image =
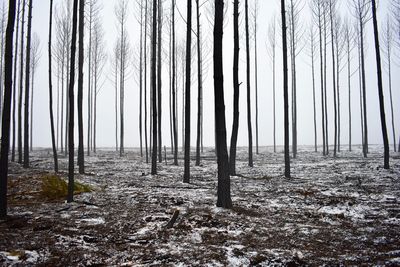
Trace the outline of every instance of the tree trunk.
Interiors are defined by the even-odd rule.
[[[158,107],[157,105],[158,113],[157,121],[158,133],[158,157],[159,163],[162,163],[162,131],[161,133],[162,125],[162,76],[162,62],[161,58],[162,54],[162,0],[158,0],[158,51],[157,78],[157,101]]]
[[[311,47],[311,60],[312,74],[312,78],[313,98],[313,104],[314,124],[314,149],[316,153],[318,151],[317,136],[317,124],[316,105],[316,93],[315,74],[315,61],[314,63],[315,55],[315,45],[314,32],[312,27],[311,30],[310,35]]]
[[[320,83],[321,91],[321,116],[322,124],[321,122],[322,131],[323,151],[323,156],[327,155],[326,154],[326,140],[325,123],[324,102],[324,75],[323,68],[324,70],[323,58],[324,60],[323,53],[323,44],[322,23],[322,12],[321,7],[322,3],[318,2],[318,19],[319,39],[320,63],[320,79],[321,85]]]
[[[192,39],[191,41],[192,19],[192,0],[187,0],[187,13],[186,46],[186,72],[185,95],[185,140],[184,163],[184,177],[183,182],[188,183],[190,182],[190,122],[190,116],[191,112],[190,111],[191,107],[190,106],[191,94],[190,90],[191,82],[191,47]]]
[[[217,200],[217,207],[227,208],[228,209],[232,208],[232,202],[230,192],[230,183],[229,168],[227,148],[226,137],[226,128],[225,113],[224,96],[223,73],[223,27],[224,5],[224,0],[215,0],[215,13],[214,36],[214,81],[215,107],[216,130],[217,142],[218,181]]]
[[[78,159],[79,173],[82,174],[84,173],[84,142],[83,137],[84,139],[83,132],[83,76],[84,54],[84,21],[85,17],[84,12],[85,0],[80,0],[79,5],[79,41],[78,70],[78,130],[79,134],[78,155]],[[90,150],[89,146],[87,150]]]
[[[326,12],[324,9],[324,16],[323,20],[324,30],[324,77],[324,102],[325,122],[325,137],[326,153],[328,156],[329,152],[329,135],[328,110],[327,105],[328,107],[327,96],[327,31]]]
[[[93,21],[93,7],[92,3],[90,3],[89,8],[89,33],[88,54],[88,97],[87,101],[88,109],[88,118],[87,139],[87,155],[90,156],[90,140],[92,128],[91,127],[92,116],[93,116],[91,107],[91,103],[92,81],[92,72],[93,74],[92,67],[92,33],[93,25],[92,27]]]
[[[12,91],[13,96],[12,97],[12,123],[13,127],[12,134],[12,152],[11,161],[13,162],[15,161],[15,157],[16,127],[16,120],[15,116],[16,110],[16,93],[17,77],[18,53],[18,46],[19,26],[19,22],[20,4],[20,0],[18,0],[17,17],[16,23],[15,46],[14,58],[13,81],[14,81]]]
[[[291,36],[290,40],[291,40],[291,54],[292,63],[291,61],[292,73],[292,146],[293,158],[297,158],[297,90],[296,57],[296,31],[294,8],[293,0],[290,0],[290,6],[291,26],[289,27],[291,30],[290,34]]]
[[[141,0],[140,3],[140,57],[140,61],[139,66],[140,64],[139,71],[139,91],[140,89],[139,96],[139,128],[140,148],[140,153],[141,159],[143,156],[143,137],[142,139],[143,131],[142,111],[143,107],[143,0]]]
[[[331,34],[331,43],[332,63],[332,78],[333,86],[334,106],[334,152],[333,156],[336,157],[337,153],[337,141],[338,137],[337,118],[337,113],[336,82],[336,65],[335,56],[334,35],[334,31],[333,26],[334,28],[333,19],[333,5],[332,0],[330,0],[329,5],[329,11]]]
[[[21,39],[20,44],[21,42],[20,53],[20,86],[19,88],[18,115],[18,163],[22,164],[23,162],[22,145],[22,107],[23,85],[24,80],[23,82],[24,75],[23,77],[24,70],[23,72],[24,66],[24,40],[25,36],[24,32],[25,18],[26,0],[23,1],[22,12],[22,16],[21,35]]]
[[[229,166],[231,175],[236,175],[236,159],[237,143],[239,124],[239,96],[240,92],[239,77],[239,57],[240,49],[239,44],[240,46],[239,39],[239,0],[235,0],[234,3],[234,42],[233,65],[233,78],[234,100],[233,107],[234,105],[233,114],[233,121],[230,148]]]
[[[2,131],[0,159],[0,218],[5,218],[7,215],[7,186],[8,164],[9,145],[10,137],[9,139],[10,125],[11,101],[12,96],[13,56],[13,38],[16,8],[16,0],[10,0],[9,3],[8,19],[5,39],[6,45],[5,44],[4,72],[4,98],[2,118]]]
[[[380,49],[379,38],[379,33],[377,20],[376,7],[376,1],[372,0],[372,10],[373,20],[374,32],[375,46],[376,58],[377,68],[378,86],[378,90],[380,109],[380,115],[381,123],[382,135],[384,146],[384,168],[388,170],[390,166],[389,163],[389,146],[387,130],[386,125],[386,120],[384,103],[383,86],[382,72],[381,61]]]
[[[363,103],[363,119],[364,131],[363,153],[364,157],[367,157],[368,151],[368,135],[367,114],[366,93],[366,87],[365,66],[364,45],[364,25],[362,21],[360,21],[360,31],[361,51],[361,67],[362,83]]]
[[[348,109],[349,113],[348,117],[349,121],[349,151],[352,151],[352,124],[351,105],[351,58],[350,43],[350,39],[349,32],[346,32],[346,43],[347,57],[348,85]]]
[[[147,31],[148,11],[148,0],[145,0],[145,14],[144,41],[144,126],[145,145],[146,159],[146,163],[149,163],[148,138],[148,134],[147,129],[148,129],[147,116]]]
[[[26,69],[25,84],[25,98],[24,103],[25,101],[24,110],[24,157],[23,168],[29,168],[29,103],[30,99],[29,95],[30,91],[30,76],[31,54],[31,44],[32,22],[32,0],[29,0],[28,15],[27,35],[26,54],[25,71]]]
[[[288,63],[287,40],[287,33],[286,20],[285,1],[281,0],[281,6],[282,28],[282,37],[283,59],[283,70],[284,82],[283,86],[284,96],[284,147],[285,169],[285,177],[290,179],[290,166],[289,143],[289,108],[288,85]]]
[[[259,154],[259,137],[258,114],[258,72],[257,53],[257,10],[254,10],[255,13],[254,18],[254,50],[255,48],[254,55],[254,64],[255,70],[254,68],[255,74],[255,91],[256,111],[255,109],[256,116],[255,120],[256,128],[256,154]]]
[[[250,82],[251,84],[250,73],[250,56],[249,35],[249,28],[248,7],[248,0],[245,0],[245,11],[246,43],[246,65],[247,87],[247,111],[248,133],[248,165],[253,168],[253,154],[252,150],[253,148],[252,139],[252,133],[251,112],[251,87]]]
[[[67,201],[68,203],[73,202],[74,184],[74,117],[74,94],[75,72],[76,47],[77,31],[78,9],[78,0],[74,0],[73,7],[72,33],[71,50],[70,76],[69,83],[69,91],[68,89],[69,97],[69,111],[68,144],[69,160],[68,183],[68,190]]]
[[[202,107],[201,105],[202,101],[202,69],[201,48],[201,42],[200,21],[199,0],[196,0],[196,5],[197,27],[197,52],[198,62],[197,60],[198,75],[197,79],[198,79],[198,100],[197,125],[197,129],[196,150],[196,166],[200,166],[200,154],[201,132],[201,127],[202,111],[201,113]]]
[[[157,0],[153,0],[152,35],[151,70],[151,84],[152,106],[152,156],[152,161],[151,174],[156,176],[157,172],[157,97],[156,93],[157,87],[156,64],[157,64],[156,60],[157,46]]]
[[[177,111],[176,90],[176,53],[175,32],[175,0],[172,0],[172,95],[173,117],[173,124],[174,146],[174,165],[178,166],[178,158],[177,160],[178,152],[178,140]]]

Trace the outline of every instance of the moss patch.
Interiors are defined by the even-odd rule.
[[[42,188],[41,192],[42,196],[51,199],[57,199],[64,198],[67,196],[68,190],[68,183],[63,179],[57,175],[47,175],[43,177],[42,178]],[[93,191],[93,189],[88,185],[83,184],[75,181],[74,184],[74,194],[78,194]]]

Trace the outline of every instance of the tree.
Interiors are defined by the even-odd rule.
[[[143,156],[143,122],[142,117],[143,103],[143,34],[144,22],[145,24],[144,19],[143,8],[144,10],[143,0],[140,0],[140,2],[138,2],[140,11],[140,17],[139,21],[140,29],[140,45],[139,43],[140,48],[139,65],[139,115],[139,127],[140,147],[140,154],[142,158]],[[147,37],[145,36],[144,36],[145,39]]]
[[[313,0],[311,6],[313,14],[314,23],[317,25],[319,38],[320,70],[320,79],[321,101],[321,119],[322,121],[321,126],[322,130],[323,152],[324,157],[327,153],[327,143],[326,145],[327,136],[325,119],[325,115],[324,87],[325,83],[324,68],[324,52],[325,50],[323,46],[323,29],[325,28],[324,17],[324,13],[323,2],[319,0]]]
[[[254,3],[253,17],[254,21],[254,50],[254,63],[255,71],[254,69],[255,78],[254,76],[255,82],[255,91],[256,111],[256,117],[255,121],[256,127],[256,154],[260,153],[259,152],[259,138],[258,115],[258,78],[257,49],[257,32],[258,26],[257,22],[258,16],[258,8],[259,8],[258,4],[258,0],[255,0]]]
[[[273,74],[272,82],[273,86],[272,90],[273,96],[272,94],[273,100],[273,141],[274,153],[276,153],[276,74],[275,76],[276,70],[276,20],[275,16],[274,16],[269,26],[268,33],[268,53],[271,59],[272,63],[272,76]]]
[[[332,64],[332,78],[333,85],[334,107],[334,155],[332,156],[336,157],[337,153],[338,128],[338,123],[337,118],[338,112],[337,103],[336,82],[337,82],[336,77],[336,66],[335,47],[335,43],[334,38],[335,40],[334,27],[335,27],[334,23],[334,19],[336,10],[336,6],[337,0],[329,0],[328,3],[328,9],[330,22],[331,38],[331,42]]]
[[[119,148],[120,156],[122,157],[124,153],[124,110],[125,88],[125,83],[127,74],[128,62],[128,58],[130,53],[129,49],[129,45],[128,34],[126,29],[127,15],[128,8],[126,0],[120,0],[115,7],[115,13],[117,20],[117,26],[119,29],[119,66],[119,96],[120,100],[119,104],[120,112],[120,131]]]
[[[0,17],[1,15],[0,22],[0,37],[1,35],[0,44],[0,117],[1,117],[3,101],[4,73],[4,64],[3,66],[4,61],[4,57],[5,39],[6,25],[7,15],[6,10],[5,1],[3,1],[0,11]]]
[[[50,121],[51,131],[52,145],[53,153],[54,165],[54,169],[57,174],[58,170],[58,158],[56,146],[55,135],[54,125],[53,104],[53,95],[52,74],[52,25],[53,19],[52,21],[53,13],[53,0],[50,0],[50,6],[49,27],[48,49],[48,62],[49,70],[48,68],[49,82],[49,105]]]
[[[312,85],[313,105],[313,113],[314,121],[313,119],[314,125],[314,149],[316,153],[318,151],[318,147],[317,140],[318,139],[317,134],[317,127],[316,106],[316,93],[315,72],[315,65],[317,45],[315,35],[316,35],[314,26],[311,24],[309,35],[310,45],[310,53],[311,65],[312,81]]]
[[[145,24],[144,31],[144,110],[145,140],[146,159],[146,163],[149,163],[148,141],[147,124],[148,126],[147,119],[147,34],[148,14],[148,2],[149,1],[145,0],[145,19],[144,26]]]
[[[383,49],[382,51],[384,54],[387,69],[388,77],[389,92],[390,100],[391,115],[392,123],[392,131],[393,139],[394,151],[395,153],[397,149],[396,140],[395,122],[393,105],[392,86],[392,60],[393,38],[393,29],[391,25],[391,21],[389,17],[388,16],[386,23],[386,25],[384,25],[383,36],[382,34],[383,40]]]
[[[15,48],[14,57],[13,82],[14,80],[12,91],[13,94],[12,99],[12,109],[13,107],[12,114],[12,122],[13,126],[12,131],[12,150],[11,161],[15,162],[15,156],[16,134],[16,117],[15,119],[16,111],[16,100],[17,76],[18,54],[18,42],[19,30],[20,6],[21,0],[18,0],[17,17],[16,21]]]
[[[230,192],[230,183],[229,168],[226,138],[226,130],[225,113],[224,96],[223,73],[223,55],[222,50],[223,46],[222,42],[223,36],[224,0],[215,0],[215,13],[214,36],[214,81],[215,109],[216,128],[217,146],[218,177],[217,207],[228,208],[226,209],[232,208],[232,202]]]
[[[22,9],[21,35],[20,40],[21,45],[20,50],[20,79],[18,99],[18,136],[17,140],[18,144],[18,163],[22,164],[23,162],[22,145],[22,101],[23,91],[24,65],[24,44],[25,32],[24,34],[25,26],[25,16],[26,0],[23,0]]]
[[[26,69],[25,82],[25,89],[24,120],[24,155],[23,168],[29,168],[29,107],[30,79],[31,57],[31,47],[32,25],[32,0],[29,0],[28,15],[27,35],[26,54],[26,60],[25,65],[26,63],[25,71]]]
[[[175,145],[174,152],[174,165],[178,165],[177,155],[178,153],[178,131],[177,118],[177,114],[176,81],[176,50],[175,29],[175,0],[172,0],[172,54],[172,98],[173,120],[173,125],[174,147]]]
[[[5,69],[4,78],[4,100],[2,118],[2,127],[0,161],[0,218],[5,218],[7,215],[7,184],[8,166],[9,144],[10,120],[12,91],[13,61],[13,38],[16,10],[16,0],[10,0],[9,3],[8,19],[5,40],[4,71]]]
[[[290,179],[290,166],[289,143],[289,109],[288,86],[288,63],[287,40],[287,34],[286,19],[285,0],[281,0],[281,17],[282,21],[281,26],[282,24],[282,38],[283,60],[283,75],[284,79],[283,82],[284,104],[284,147],[285,169],[285,177]]]
[[[202,73],[202,59],[201,42],[200,9],[199,0],[195,0],[196,4],[197,29],[197,69],[198,91],[198,99],[197,104],[198,108],[197,117],[197,127],[196,150],[196,166],[200,166],[200,156],[201,136],[201,132],[202,110],[202,78],[203,80]]]
[[[400,0],[392,0],[392,18],[393,18],[395,22],[394,23],[396,38],[397,38],[396,45],[399,49],[400,47],[400,16],[397,14],[400,14]],[[398,151],[400,151],[400,140],[399,138],[398,145]]]
[[[302,37],[303,33],[299,24],[300,14],[302,7],[300,6],[301,2],[298,0],[290,0],[289,3],[288,17],[289,27],[289,44],[291,59],[292,95],[292,147],[293,157],[296,158],[297,154],[297,81],[296,62],[296,58],[300,51],[299,47],[299,43]]]
[[[35,33],[33,36],[32,44],[31,49],[32,50],[31,55],[31,67],[30,65],[31,71],[31,88],[30,109],[30,126],[31,124],[30,131],[30,143],[29,148],[30,146],[30,151],[33,151],[33,106],[34,92],[35,76],[37,67],[39,63],[40,57],[40,50],[39,52],[40,41],[39,36]]]
[[[247,112],[248,134],[248,165],[253,168],[253,155],[252,148],[253,150],[252,137],[252,132],[251,111],[251,92],[250,65],[250,55],[249,34],[249,29],[248,0],[245,0],[245,17],[246,39],[246,71],[247,83],[246,81],[247,87]]]
[[[78,9],[78,1],[85,1],[83,0],[74,0],[73,5],[72,33],[71,50],[71,58],[69,84],[69,110],[68,145],[69,158],[68,181],[68,188],[67,201],[68,203],[73,202],[74,184],[74,117],[74,95],[75,73],[76,47],[77,31]]]
[[[380,113],[381,125],[382,135],[384,146],[384,169],[389,169],[390,166],[389,161],[389,145],[386,125],[386,121],[384,101],[383,88],[383,82],[382,73],[380,49],[379,32],[377,19],[376,4],[376,0],[371,0],[372,9],[372,13],[374,33],[375,46],[376,58],[377,69],[378,85],[378,92],[380,108]]]
[[[83,122],[83,75],[84,53],[84,18],[85,20],[84,12],[85,0],[80,0],[79,5],[79,36],[78,59],[78,101],[78,137],[79,135],[78,142],[78,159],[79,173],[82,174],[84,173],[84,157]]]
[[[162,91],[162,62],[161,58],[162,48],[162,22],[163,24],[162,17],[162,1],[158,0],[158,37],[158,49],[157,62],[158,60],[157,67],[157,106],[158,115],[157,119],[158,145],[158,155],[159,163],[162,163],[162,136],[161,132],[162,126]]]
[[[233,55],[234,53],[233,60],[233,76],[234,98],[233,123],[230,147],[229,163],[230,173],[232,175],[236,175],[236,151],[238,134],[239,124],[239,98],[240,90],[239,92],[240,87],[239,80],[239,54],[240,50],[239,43],[239,0],[234,0],[234,16],[233,14],[234,21],[234,48]]]
[[[156,176],[157,172],[157,99],[156,92],[157,86],[156,88],[157,82],[156,84],[157,79],[156,74],[156,63],[157,41],[157,0],[153,0],[153,6],[152,15],[153,13],[152,22],[152,39],[151,62],[151,84],[152,106],[152,143],[152,161],[151,174]]]
[[[367,113],[366,88],[365,60],[365,48],[364,50],[365,42],[365,25],[369,18],[369,0],[352,0],[353,14],[356,19],[358,24],[358,28],[360,47],[361,70],[362,86],[362,91],[363,99],[362,97],[363,113],[363,156],[367,158],[368,150],[368,136]]]
[[[186,34],[186,69],[185,92],[185,138],[184,161],[184,177],[183,182],[188,183],[190,182],[190,113],[191,115],[190,108],[190,104],[191,96],[190,92],[191,80],[191,47],[192,39],[191,41],[192,19],[192,0],[187,0],[187,20],[186,27],[187,25]]]

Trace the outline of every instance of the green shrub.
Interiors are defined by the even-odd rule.
[[[57,175],[47,175],[42,178],[42,195],[45,197],[52,199],[57,199],[64,198],[67,196],[68,190],[68,185],[66,181]],[[83,184],[75,181],[74,184],[74,194],[78,194],[86,192],[91,192],[92,188],[88,185]]]

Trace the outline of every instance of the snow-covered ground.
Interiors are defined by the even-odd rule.
[[[182,183],[183,163],[180,157],[180,166],[173,166],[171,156],[158,167],[158,176],[149,175],[150,167],[135,149],[130,151],[121,159],[114,151],[104,150],[86,159],[86,175],[77,175],[77,180],[95,187],[95,192],[76,195],[74,204],[67,204],[62,201],[49,201],[39,197],[40,193],[39,177],[51,171],[52,163],[51,155],[48,150],[36,150],[32,156],[32,169],[27,171],[12,163],[10,169],[10,202],[9,219],[0,223],[0,265],[85,266],[117,265],[126,266],[170,265],[179,266],[245,266],[250,265],[273,266],[322,265],[358,265],[365,263],[376,265],[400,265],[400,155],[395,153],[391,157],[391,170],[383,170],[382,147],[372,146],[368,159],[363,158],[359,147],[352,152],[340,152],[337,158],[323,157],[308,147],[301,147],[297,159],[292,161],[292,179],[283,178],[283,155],[281,150],[275,155],[270,148],[262,148],[259,155],[255,155],[255,168],[247,168],[247,150],[239,149],[237,168],[239,175],[231,178],[234,209],[226,210],[215,207],[217,186],[215,155],[210,149],[204,153],[201,167],[191,167],[191,184]],[[175,210],[179,210],[179,217],[171,229],[165,228]],[[67,158],[61,157],[62,176],[66,178]]]

